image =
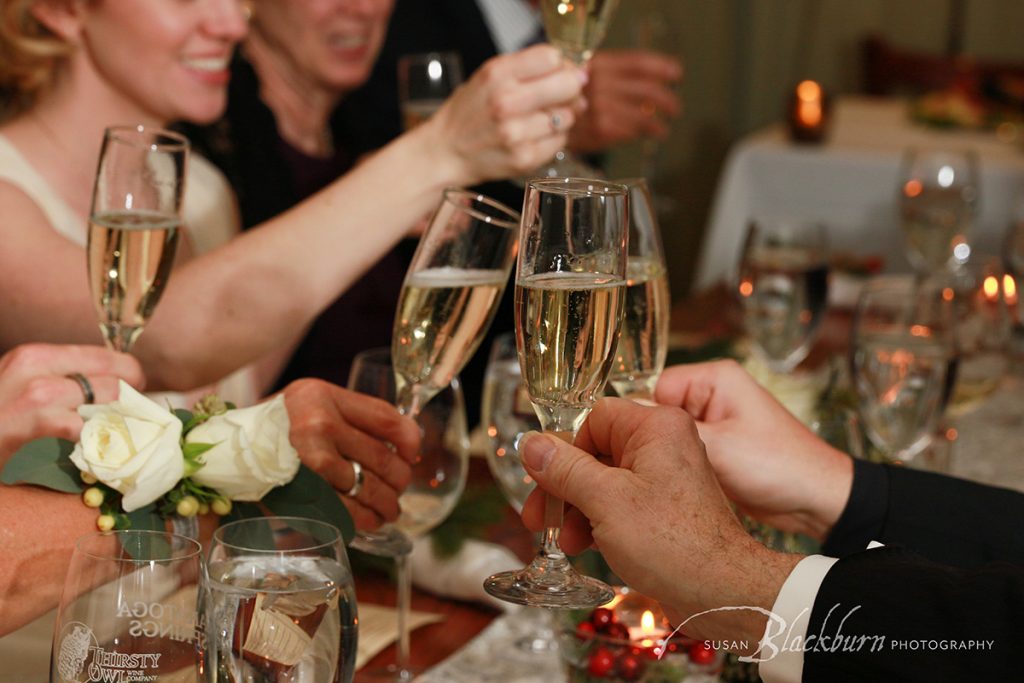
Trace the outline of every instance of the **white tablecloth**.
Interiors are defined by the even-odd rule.
[[[888,271],[907,270],[896,204],[898,178],[903,151],[910,146],[976,150],[980,163],[979,213],[971,240],[976,251],[995,254],[1024,192],[1024,144],[1000,142],[993,133],[939,130],[911,123],[903,100],[850,97],[837,100],[830,138],[822,146],[790,143],[782,124],[759,131],[739,141],[730,152],[717,189],[694,284],[698,290],[733,275],[749,219],[761,216],[802,218],[823,222],[828,228],[832,249],[883,256]]]

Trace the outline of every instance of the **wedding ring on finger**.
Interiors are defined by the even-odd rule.
[[[355,498],[362,489],[365,479],[365,477],[361,464],[355,461],[349,461],[353,468],[354,482],[350,489],[344,492],[343,491],[344,496]]]
[[[84,398],[84,404],[93,404],[95,401],[95,395],[90,382],[83,374],[75,372],[65,375],[65,377],[76,382],[82,391]]]

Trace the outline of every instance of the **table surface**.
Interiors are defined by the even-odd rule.
[[[732,276],[749,220],[759,217],[789,217],[820,222],[827,227],[832,249],[883,256],[889,271],[907,271],[896,201],[898,180],[904,151],[910,148],[974,149],[979,160],[979,208],[970,240],[975,248],[985,253],[996,253],[1012,218],[1020,215],[1024,172],[1024,141],[1002,142],[993,132],[937,129],[915,123],[908,117],[906,100],[851,96],[838,99],[828,139],[821,145],[791,143],[782,124],[771,125],[738,141],[730,152],[717,187],[698,263],[694,289],[701,290]]]

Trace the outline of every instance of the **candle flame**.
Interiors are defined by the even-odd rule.
[[[653,612],[649,610],[645,610],[641,619],[641,628],[645,634],[654,632],[655,628],[655,621]]]
[[[1014,306],[1017,302],[1016,284],[1014,278],[1009,274],[1005,274],[1003,280],[1004,289],[1006,294],[1007,302]]]
[[[994,302],[998,297],[999,287],[999,283],[996,277],[989,275],[983,280],[983,290],[987,299]]]
[[[816,82],[812,80],[804,80],[798,84],[796,91],[799,99],[806,102],[819,101],[822,96],[821,86]]]

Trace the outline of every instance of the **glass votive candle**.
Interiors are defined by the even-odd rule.
[[[696,676],[703,676],[720,671],[724,660],[723,654],[707,647],[703,641],[695,641],[673,631],[673,627],[657,602],[626,587],[615,588],[615,599],[593,610],[568,610],[563,612],[559,637],[560,649],[570,683],[584,683],[596,680],[615,682],[633,682],[684,683]]]
[[[795,142],[812,143],[819,143],[823,141],[827,133],[830,115],[830,102],[824,90],[820,84],[812,80],[804,80],[797,84],[790,97],[787,115],[787,121],[791,137]]]

